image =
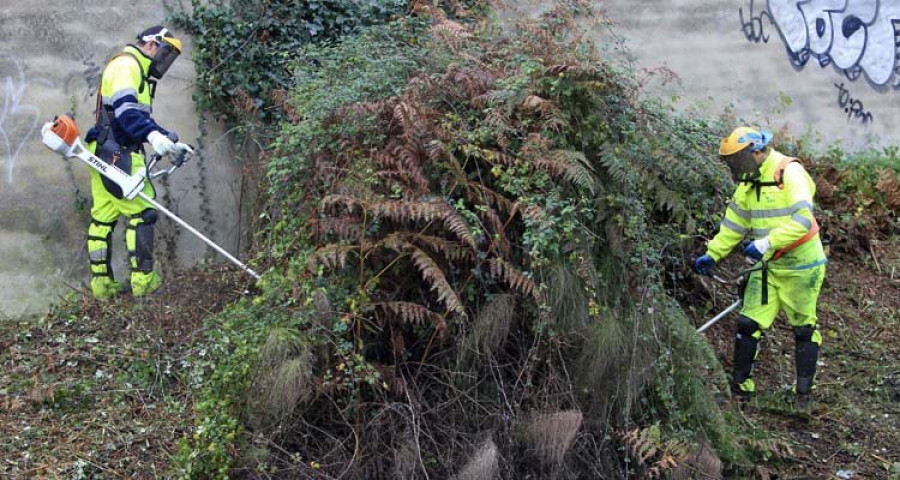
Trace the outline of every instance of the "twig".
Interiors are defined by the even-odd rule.
[[[883,273],[879,262],[874,250],[874,246],[873,246],[876,241],[877,240],[873,240],[869,242],[869,251],[874,261],[878,271],[880,275],[881,274]]]

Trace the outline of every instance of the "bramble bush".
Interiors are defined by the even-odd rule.
[[[678,474],[688,468],[718,476],[719,457],[735,472],[751,465],[744,443],[714,402],[711,392],[723,384],[722,370],[708,344],[695,334],[672,290],[685,277],[685,259],[714,232],[733,186],[723,166],[714,160],[715,145],[734,125],[676,111],[658,99],[645,98],[633,73],[603,58],[580,34],[569,6],[557,6],[537,21],[521,22],[504,29],[467,23],[460,7],[411,2],[412,15],[370,29],[360,23],[338,43],[302,42],[270,69],[285,78],[259,88],[280,91],[277,103],[258,96],[251,108],[233,109],[238,89],[207,105],[234,116],[270,105],[282,122],[264,155],[268,169],[265,205],[256,247],[267,270],[253,305],[239,305],[217,320],[214,355],[197,370],[197,427],[178,455],[186,477],[225,476],[236,466],[291,478],[364,474],[410,478],[418,475],[519,478],[535,474],[577,477],[603,472],[613,476]],[[209,92],[225,92],[230,82],[216,72],[222,53],[207,58]],[[238,84],[266,72],[249,57],[234,66]],[[232,21],[200,11],[194,31],[203,36],[205,26]]]
[[[676,114],[659,102],[643,100],[630,73],[602,60],[575,32],[574,18],[561,6],[536,23],[520,23],[510,32],[474,29],[440,9],[417,5],[426,15],[367,30],[337,45],[306,45],[295,67],[289,109],[293,113],[269,151],[268,205],[262,216],[268,228],[258,243],[270,263],[258,304],[297,321],[272,331],[260,346],[251,375],[254,399],[232,410],[252,432],[281,447],[253,453],[254,461],[287,475],[339,474],[350,470],[409,476],[423,469],[435,475],[452,476],[476,450],[494,456],[487,462],[508,478],[540,470],[548,473],[672,469],[706,446],[736,462],[741,456],[702,380],[718,369],[707,345],[690,335],[690,326],[662,285],[668,269],[684,257],[682,232],[700,235],[712,228],[710,213],[721,209],[729,183],[722,167],[702,159],[724,129],[714,122]],[[652,426],[661,433],[651,456],[623,453],[625,432]],[[635,435],[646,454],[650,436]]]

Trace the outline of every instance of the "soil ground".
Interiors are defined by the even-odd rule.
[[[748,402],[730,402],[726,407],[726,414],[739,417],[751,437],[758,440],[756,447],[769,460],[756,468],[758,479],[900,479],[900,336],[897,331],[900,326],[900,245],[895,241],[874,243],[871,252],[863,256],[833,255],[828,265],[825,284],[819,301],[819,327],[824,337],[818,368],[814,402],[808,412],[795,408],[790,390],[795,378],[793,333],[782,314],[760,344],[754,375],[759,393]],[[735,320],[733,316],[711,328],[707,334],[726,370],[731,371]],[[711,316],[727,307],[736,297],[721,295],[706,313]],[[701,325],[705,319],[697,317],[694,324]]]
[[[170,478],[170,464],[186,425],[192,425],[187,384],[191,366],[203,352],[195,349],[203,335],[203,319],[246,294],[240,287],[242,280],[231,268],[219,266],[178,274],[152,296],[138,301],[126,295],[105,303],[89,300],[90,296],[78,293],[46,316],[0,325],[0,478],[65,478],[69,479],[132,478]]]
[[[178,443],[192,422],[189,389],[191,365],[203,359],[204,319],[247,294],[243,277],[226,266],[201,268],[174,276],[159,293],[138,302],[127,296],[103,304],[78,293],[47,316],[0,324],[0,478],[167,478]],[[767,459],[754,470],[755,479],[900,479],[900,287],[900,243],[896,240],[875,244],[867,256],[833,256],[820,302],[820,327],[825,337],[814,404],[808,412],[797,411],[787,390],[794,379],[794,336],[781,318],[762,342],[755,375],[761,393],[748,402],[726,402],[725,412],[743,426],[751,447]],[[715,325],[707,334],[725,368],[730,370],[734,318]],[[697,325],[734,300],[721,291],[693,318]]]

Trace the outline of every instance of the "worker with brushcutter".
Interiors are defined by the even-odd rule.
[[[127,174],[131,175],[146,171],[144,143],[149,142],[157,155],[192,151],[189,145],[179,142],[176,134],[159,126],[151,115],[157,80],[161,79],[182,50],[181,42],[167,29],[161,26],[154,26],[140,33],[134,43],[128,45],[107,63],[103,71],[96,107],[96,124],[86,135],[87,148],[103,161],[116,166]],[[154,292],[163,283],[160,275],[154,270],[153,255],[154,226],[159,214],[144,198],[125,198],[119,185],[92,169],[91,174],[92,210],[87,243],[92,278],[90,283],[93,296],[98,299],[107,299],[123,289],[115,280],[110,263],[112,250],[111,237],[119,216],[127,217],[125,240],[131,271],[130,286],[133,296],[142,296]],[[156,195],[150,180],[144,183],[143,194],[152,199]]]
[[[798,404],[804,406],[809,403],[822,337],[817,328],[817,301],[825,274],[826,257],[818,232],[819,228],[813,213],[814,183],[798,159],[786,156],[771,147],[772,133],[740,126],[720,142],[719,156],[728,167],[738,185],[715,237],[708,244],[706,253],[695,261],[693,268],[698,274],[711,275],[716,264],[740,243],[745,256],[762,263],[763,267],[750,274],[743,295],[742,308],[738,319],[731,386],[733,393],[742,396],[752,395],[756,389],[752,374],[758,344],[766,330],[770,328],[779,311],[784,310],[795,337],[796,382],[794,390]]]

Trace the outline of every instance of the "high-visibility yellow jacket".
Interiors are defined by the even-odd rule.
[[[148,75],[151,59],[135,46],[129,45],[106,65],[102,75],[99,94],[98,123],[86,136],[86,142],[93,141],[100,133],[102,126],[99,116],[101,112],[107,115],[113,138],[119,145],[134,146],[143,143],[150,132],[157,130],[164,134],[169,133],[152,119],[152,96],[155,83]]]
[[[783,165],[787,157],[773,149],[760,167],[759,187],[756,183],[742,182],[737,188],[727,209],[719,231],[708,245],[707,252],[717,262],[727,255],[744,237],[754,240],[768,237],[771,246],[764,258],[771,259],[780,250],[794,246],[769,264],[769,268],[796,270],[810,268],[826,263],[826,258],[819,234],[815,233],[800,245],[793,246],[817,228],[813,212],[814,204],[815,184],[801,164],[795,160]],[[776,182],[776,172],[783,166],[780,185],[768,185]]]

